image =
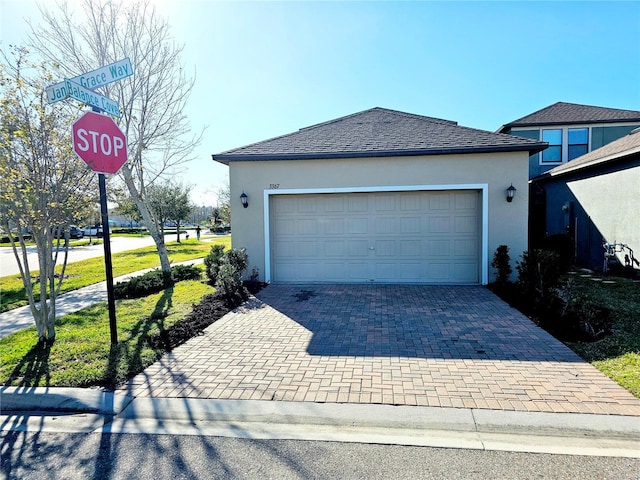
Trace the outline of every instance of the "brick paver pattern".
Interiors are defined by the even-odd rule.
[[[563,412],[632,415],[640,416],[640,401],[486,289],[478,286],[308,285],[270,285],[242,307],[230,313],[135,377],[121,389],[137,396],[306,401],[311,402],[368,403],[546,412]]]

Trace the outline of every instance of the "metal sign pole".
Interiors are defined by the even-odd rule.
[[[101,212],[101,217],[103,237],[106,277],[108,300],[108,305],[111,339],[111,344],[118,344],[117,333],[116,315],[115,304],[115,298],[113,280],[111,251],[110,244],[110,235],[109,226],[105,175],[101,173],[98,174],[99,181]]]

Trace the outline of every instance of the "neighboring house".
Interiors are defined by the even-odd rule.
[[[498,133],[505,133],[547,142],[550,147],[539,153],[532,154],[529,160],[529,178],[533,178],[549,170],[581,156],[626,135],[640,126],[640,111],[608,108],[562,102],[558,102],[498,128]]]
[[[605,253],[602,243],[615,244],[614,251],[620,263],[638,269],[640,256],[640,128],[630,134],[565,164],[559,166],[532,180],[534,187],[544,192],[546,197],[545,227],[548,234],[565,233],[570,235],[574,243],[577,264],[599,270],[604,269]]]
[[[559,102],[506,124],[498,129],[498,133],[506,133],[545,142],[549,145],[547,149],[532,154],[529,159],[529,178],[531,179],[605,145],[626,135],[640,126],[640,111],[609,108],[563,102]],[[537,248],[544,237],[554,232],[546,227],[546,209],[555,211],[563,206],[552,203],[554,199],[547,199],[544,190],[539,188],[537,184],[532,184],[529,194],[530,209],[529,214],[529,248]]]
[[[214,160],[230,166],[232,243],[234,247],[246,247],[251,268],[258,267],[261,280],[280,283],[320,282],[325,283],[416,283],[485,284],[494,279],[488,268],[496,248],[504,243],[518,254],[527,249],[528,157],[546,147],[543,142],[459,126],[455,122],[379,108],[364,111],[301,129],[296,132],[213,155]],[[511,185],[518,190],[512,202],[506,201],[506,191]]]

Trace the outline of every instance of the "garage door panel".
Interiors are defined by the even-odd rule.
[[[419,238],[414,240],[399,240],[399,257],[420,257],[422,250],[422,242]]]
[[[477,217],[469,215],[470,216],[456,216],[454,223],[454,233],[462,233],[475,234],[477,231]]]
[[[318,243],[317,241],[312,241],[306,240],[308,241],[300,241],[296,242],[298,250],[297,253],[298,256],[304,258],[317,258],[319,254]]]
[[[347,256],[347,251],[346,242],[343,240],[327,240],[323,242],[325,256],[330,257],[341,257],[343,258]]]
[[[396,240],[376,240],[374,250],[374,255],[377,257],[397,257],[398,255],[396,244]]]
[[[347,218],[347,233],[351,235],[364,235],[368,234],[369,230],[369,219],[366,217],[358,217],[354,218]]]
[[[404,234],[417,234],[421,233],[422,229],[422,222],[420,216],[416,216],[412,217],[401,217],[399,220],[399,233]]]
[[[452,242],[453,250],[452,254],[456,257],[461,257],[474,258],[477,256],[478,246],[476,239],[469,239],[467,240],[456,240]]]
[[[377,218],[373,221],[375,221],[375,230],[374,230],[376,234],[397,234],[396,222],[396,218],[392,217],[383,217],[381,218]]]
[[[451,241],[445,239],[440,240],[429,240],[427,243],[427,257],[449,257],[451,253]]]
[[[478,195],[469,195],[468,192],[458,192],[454,194],[454,204],[456,210],[467,210],[476,211],[478,204]]]
[[[477,283],[479,279],[480,214],[479,209],[481,196],[478,191],[421,191],[417,192],[379,192],[348,194],[275,195],[271,199],[272,280],[276,282],[328,282],[443,283]]]
[[[356,195],[355,194],[347,196],[347,206],[348,212],[367,212],[369,208],[368,196],[362,195]]]
[[[346,279],[351,282],[366,282],[370,281],[369,268],[369,261],[355,262],[351,261],[346,264],[347,268],[347,272]]]
[[[427,219],[429,220],[428,233],[437,234],[447,234],[451,232],[451,217],[447,216],[434,216]]]
[[[478,268],[477,263],[473,262],[467,263],[457,263],[453,265],[453,270],[454,274],[453,277],[453,281],[460,282],[466,281],[465,279],[478,276]]]
[[[348,255],[351,257],[365,257],[365,258],[369,256],[369,241],[365,240],[348,240]]]
[[[435,192],[429,196],[429,201],[428,206],[429,210],[434,211],[450,210],[451,206],[451,201],[449,193]]]
[[[331,217],[322,222],[322,232],[326,235],[344,235],[345,231],[345,218]]]

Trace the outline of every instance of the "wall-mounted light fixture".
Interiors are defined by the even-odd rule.
[[[511,184],[506,190],[506,198],[507,202],[512,202],[516,192],[516,188]]]
[[[240,197],[241,202],[244,208],[247,208],[248,206],[248,197],[244,191],[243,191]]]

